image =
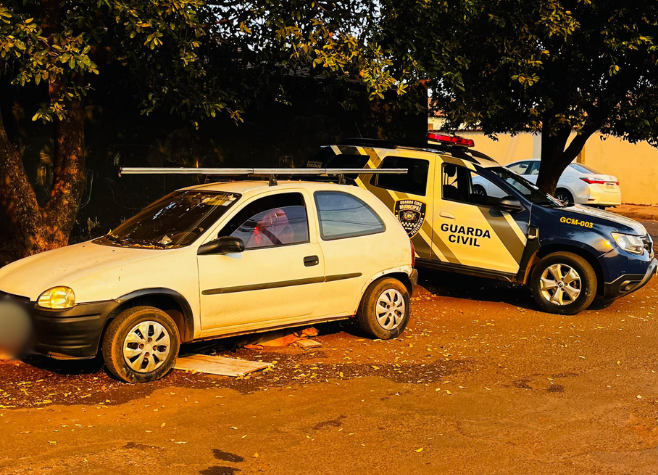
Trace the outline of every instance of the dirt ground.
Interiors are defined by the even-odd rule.
[[[601,302],[576,317],[562,317],[539,312],[526,288],[471,278],[424,272],[413,300],[412,322],[401,338],[393,341],[373,341],[362,336],[351,323],[319,325],[321,349],[231,350],[232,341],[199,344],[183,349],[274,362],[275,368],[240,380],[176,371],[155,384],[126,385],[107,377],[99,362],[63,363],[37,358],[0,364],[0,474],[85,474],[162,473],[214,475],[244,473],[287,474],[291,473],[564,474],[656,474],[658,465],[658,385],[657,334],[658,278],[639,292],[606,306]]]

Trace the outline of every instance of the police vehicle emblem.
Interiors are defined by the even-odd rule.
[[[416,200],[400,200],[395,203],[395,214],[398,219],[409,236],[412,237],[416,235],[420,230],[425,219],[426,209],[426,204]]]

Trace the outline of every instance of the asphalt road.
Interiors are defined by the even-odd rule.
[[[525,288],[468,278],[422,272],[422,286],[414,296],[412,322],[401,338],[393,341],[373,341],[362,337],[349,323],[320,325],[322,348],[309,351],[293,348],[262,350],[229,350],[217,344],[185,349],[276,362],[275,369],[240,380],[177,371],[155,384],[125,385],[108,378],[97,362],[57,364],[40,359],[0,363],[0,474],[53,474],[165,473],[210,475],[244,473],[288,474],[292,473],[545,474],[655,474],[658,463],[658,361],[656,356],[658,279],[633,295],[606,306],[599,302],[590,310],[572,318],[540,313]]]

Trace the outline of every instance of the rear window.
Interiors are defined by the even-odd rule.
[[[427,160],[415,159],[404,157],[387,156],[382,162],[380,168],[382,169],[403,168],[408,170],[407,174],[383,175],[376,175],[371,183],[375,186],[389,190],[407,193],[422,196],[426,195],[428,177],[429,163]]]
[[[385,232],[385,225],[379,217],[366,203],[352,195],[341,192],[317,192],[314,194],[318,213],[321,236],[323,240],[329,240],[361,236]]]
[[[602,173],[590,167],[577,163],[573,163],[569,166],[574,169],[580,173],[589,174],[602,174]]]

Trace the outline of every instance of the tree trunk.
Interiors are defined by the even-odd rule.
[[[25,171],[22,158],[8,137],[0,113],[0,201],[10,221],[11,230],[17,241],[20,257],[27,256],[66,245],[74,224],[85,185],[84,162],[84,108],[78,100],[68,103],[66,117],[62,120],[56,119],[53,179],[53,185],[48,203],[42,208],[38,204],[35,192]]]
[[[543,191],[550,194],[554,194],[556,190],[559,179],[566,168],[578,155],[582,150],[589,137],[599,128],[596,126],[591,126],[583,128],[573,139],[567,147],[567,142],[571,132],[571,128],[565,128],[551,134],[545,125],[542,130],[541,147],[541,165],[537,182],[537,186]]]

